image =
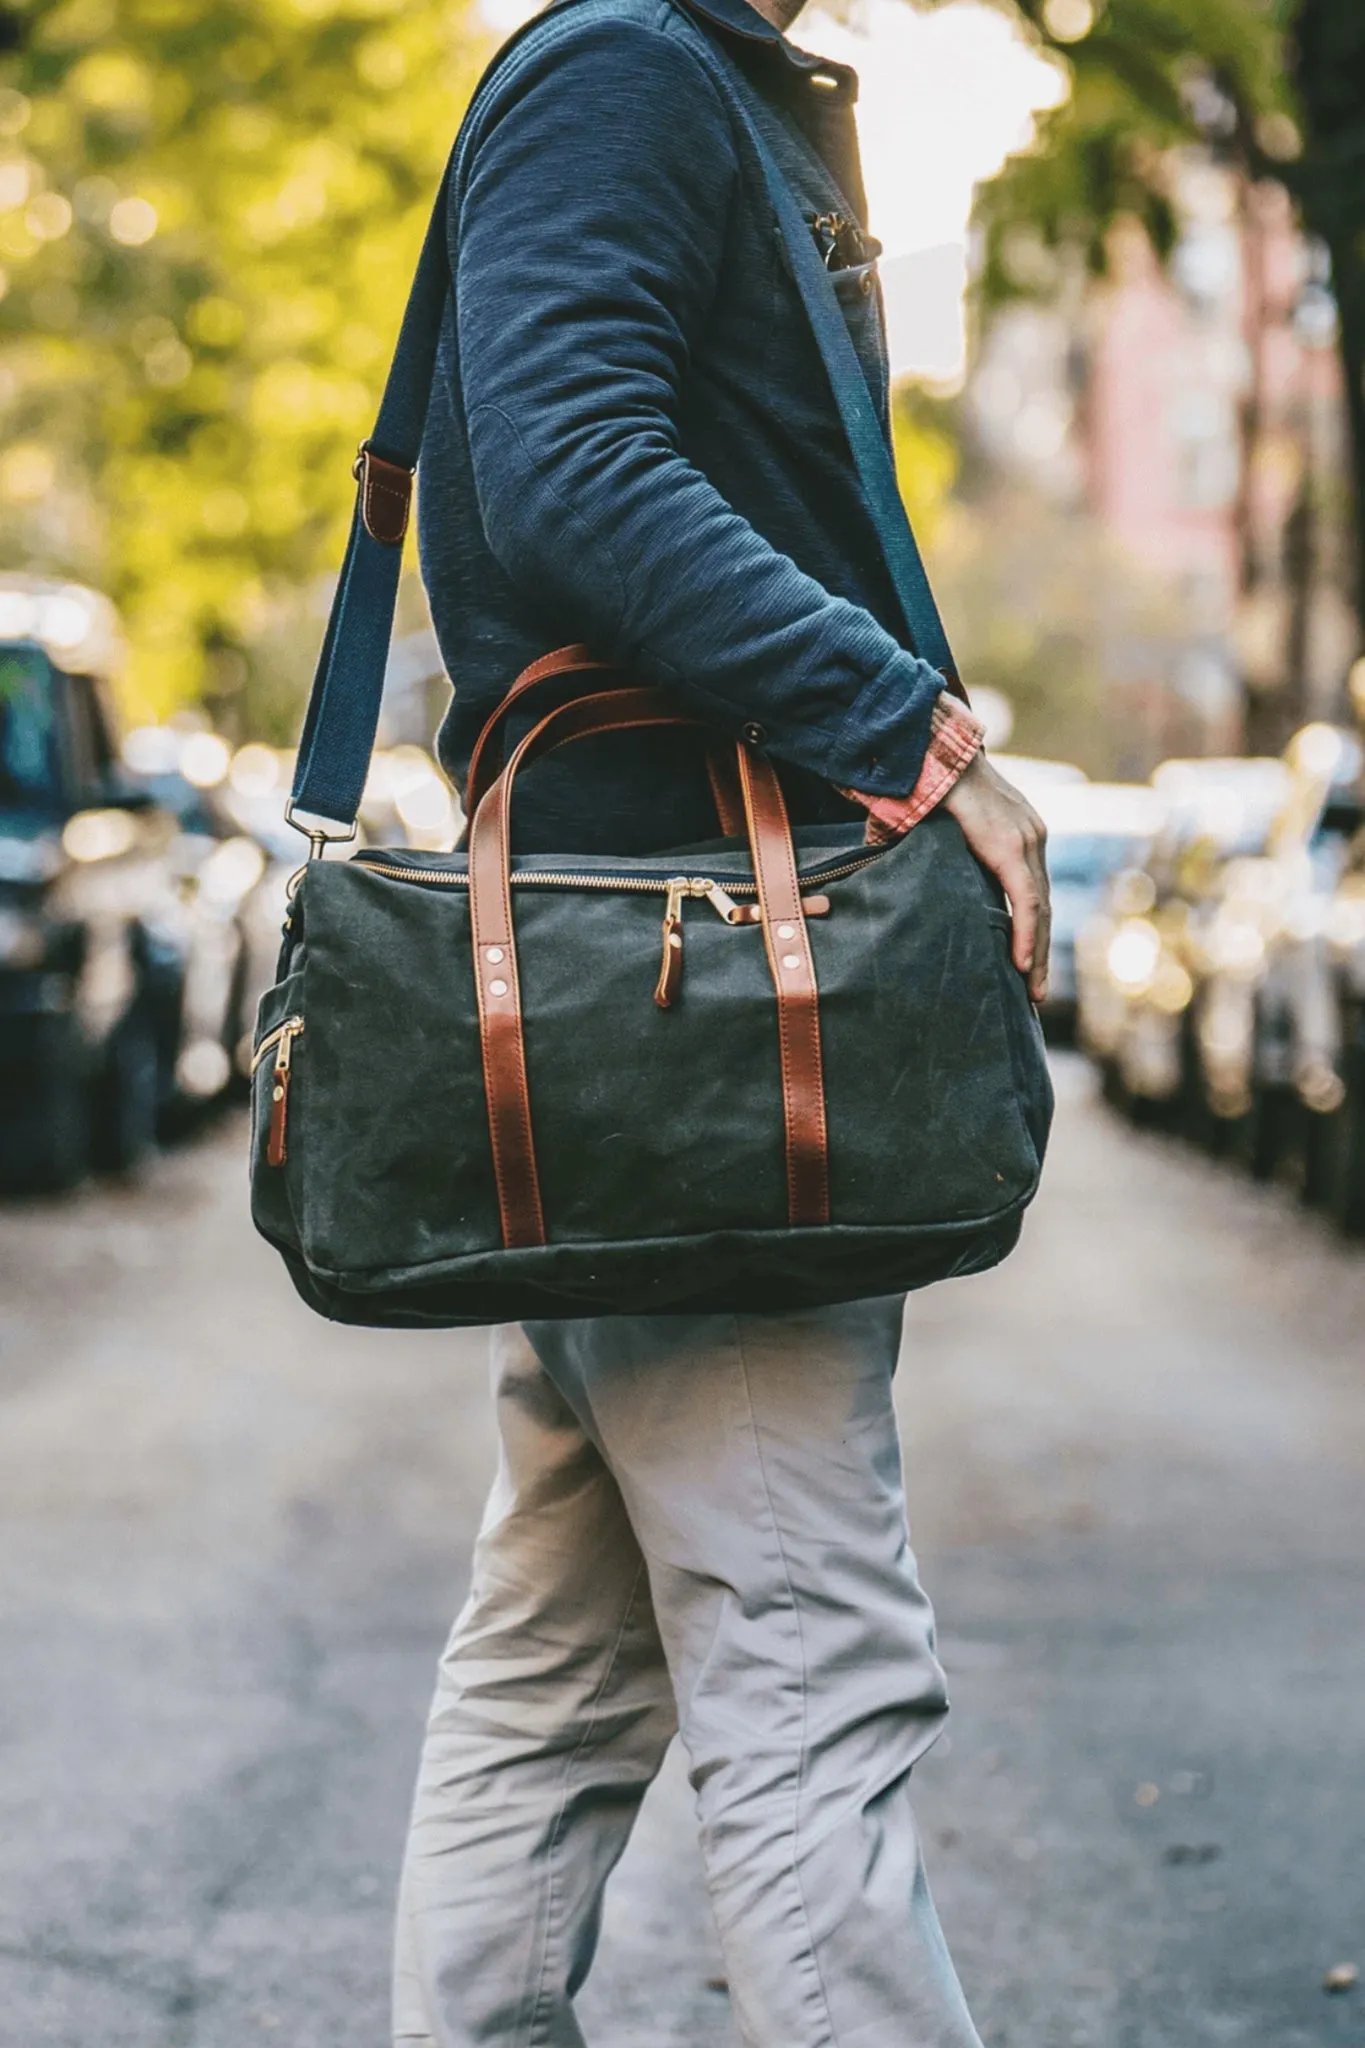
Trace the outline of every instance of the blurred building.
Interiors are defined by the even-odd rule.
[[[1136,566],[1169,588],[1187,626],[1178,655],[1143,680],[1146,691],[1167,694],[1182,726],[1194,718],[1209,752],[1240,747],[1274,750],[1305,719],[1339,714],[1358,635],[1348,591],[1345,422],[1333,300],[1321,258],[1296,227],[1289,199],[1278,185],[1249,186],[1229,170],[1192,155],[1178,165],[1177,191],[1183,231],[1169,268],[1163,269],[1138,225],[1121,225],[1111,238],[1109,277],[1100,284],[1057,268],[1045,298],[1006,309],[988,327],[968,389],[969,419],[987,463],[1096,521]],[[1054,258],[1022,246],[1021,282],[1042,283],[1026,271]]]

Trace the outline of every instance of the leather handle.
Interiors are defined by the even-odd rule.
[[[706,760],[708,779],[722,834],[726,838],[742,837],[746,831],[746,818],[741,787],[737,773],[733,749],[727,745],[713,743],[707,747]]]
[[[542,753],[590,734],[639,726],[698,725],[698,721],[678,712],[663,692],[639,688],[607,692],[575,700],[547,714],[518,744],[503,770],[481,800],[471,822],[468,854],[474,975],[494,1172],[504,1244],[508,1249],[545,1244],[546,1238],[535,1151],[525,1050],[524,1026],[511,900],[510,812],[512,790],[518,770]]]
[[[472,817],[468,857],[474,973],[494,1170],[504,1242],[508,1249],[545,1244],[546,1236],[536,1160],[512,903],[510,838],[512,790],[519,770],[535,759],[577,739],[608,731],[662,727],[700,728],[702,722],[684,712],[661,690],[637,687],[594,694],[556,708],[523,738]],[[821,1060],[817,989],[787,812],[775,771],[761,756],[739,749],[739,778],[777,1003],[790,1221],[796,1226],[828,1221],[827,1129]]]
[[[466,774],[464,801],[467,814],[472,817],[484,795],[502,769],[505,719],[515,703],[541,684],[561,676],[592,672],[611,673],[609,665],[595,659],[585,645],[578,642],[552,651],[530,664],[518,675],[484,725],[471,753]]]
[[[543,683],[578,674],[614,674],[610,664],[595,659],[584,644],[575,643],[547,653],[521,671],[484,725],[471,752],[465,779],[464,808],[471,819],[503,767],[503,742],[506,718],[514,705]],[[740,837],[745,831],[743,802],[729,746],[712,745],[707,748],[706,762],[708,778],[722,833],[726,837]]]
[[[776,997],[785,1130],[789,1220],[793,1227],[827,1224],[829,1218],[828,1133],[824,1091],[818,987],[789,820],[781,787],[768,762],[743,745],[738,750],[740,781],[758,889],[765,948]]]

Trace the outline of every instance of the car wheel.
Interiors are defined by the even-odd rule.
[[[96,1089],[93,1154],[95,1165],[105,1172],[126,1173],[136,1169],[155,1147],[160,1091],[160,1061],[157,1037],[152,1018],[140,1005],[126,1017],[112,1036]]]
[[[4,1187],[16,1191],[49,1193],[67,1190],[82,1179],[90,1166],[91,1108],[88,1071],[83,1050],[73,1029],[63,1028],[47,1050],[40,1067],[26,1085],[23,1107],[6,1121]]]
[[[1365,1046],[1358,1042],[1351,1048],[1344,1067],[1345,1095],[1339,1108],[1331,1114],[1311,1117],[1306,1193],[1311,1201],[1320,1206],[1347,1235],[1365,1238]]]
[[[1253,1179],[1263,1182],[1274,1180],[1293,1148],[1297,1101],[1291,1089],[1258,1083],[1253,1085],[1252,1102],[1246,1119],[1242,1148],[1245,1164]]]

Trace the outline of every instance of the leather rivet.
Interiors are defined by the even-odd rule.
[[[796,937],[796,931],[793,925],[784,923],[777,927],[777,937],[784,941],[791,940]]]
[[[505,956],[503,948],[494,944],[486,949],[486,958],[489,963],[496,965],[501,963]]]
[[[801,964],[800,956],[796,954],[783,955],[782,966],[789,971],[798,969]]]
[[[496,997],[505,996],[508,992],[508,983],[500,978],[495,978],[489,984],[489,992]]]

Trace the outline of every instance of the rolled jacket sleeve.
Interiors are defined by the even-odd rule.
[[[701,61],[665,29],[621,20],[589,22],[568,42],[527,63],[489,112],[452,225],[460,373],[475,481],[488,544],[504,572],[576,636],[643,678],[683,692],[699,711],[735,734],[757,722],[773,756],[872,794],[905,792],[917,782],[943,677],[900,646],[865,609],[828,593],[736,512],[679,447],[680,396],[693,350],[715,303],[741,168],[729,113]]]

